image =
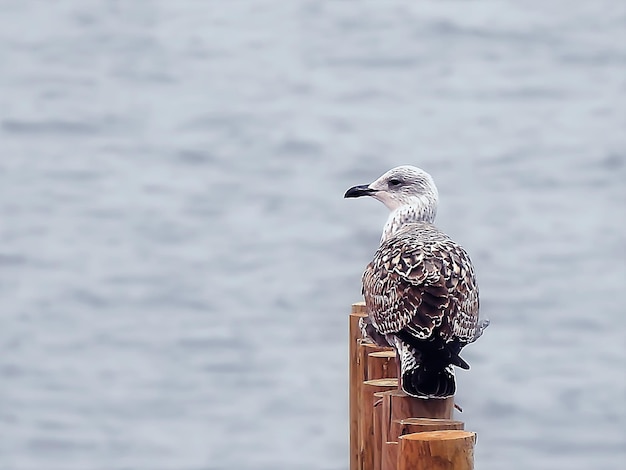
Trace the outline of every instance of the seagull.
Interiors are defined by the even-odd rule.
[[[434,225],[438,201],[438,192],[432,177],[422,169],[407,165],[390,169],[371,184],[351,187],[345,194],[345,198],[369,196],[380,201],[391,211],[383,230],[380,245],[362,277],[362,290],[365,300],[367,316],[360,325],[364,336],[379,345],[395,347],[399,361],[399,385],[404,392],[414,397],[443,399],[455,395],[456,387],[453,366],[469,370],[469,364],[459,355],[462,348],[478,339],[489,324],[488,320],[479,321],[479,292],[473,265],[466,251]]]

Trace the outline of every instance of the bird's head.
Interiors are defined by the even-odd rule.
[[[429,206],[436,208],[438,197],[438,192],[432,177],[422,169],[412,166],[405,165],[394,168],[386,172],[376,180],[368,185],[359,185],[351,188],[345,193],[344,198],[354,198],[362,196],[370,196],[380,201],[392,211],[404,205]]]

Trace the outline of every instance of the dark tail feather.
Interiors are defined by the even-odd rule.
[[[469,370],[470,368],[469,364],[462,358],[458,355],[458,351],[457,353],[451,356],[450,358],[450,362],[451,364],[459,367],[466,370]]]
[[[402,375],[402,389],[409,395],[417,397],[438,398],[446,398],[454,395],[456,391],[455,377],[451,366],[441,369],[425,369],[422,364],[414,368],[406,371]]]
[[[404,342],[410,345],[420,352],[424,357],[428,357],[431,362],[436,362],[440,364],[452,364],[466,370],[470,368],[469,364],[465,360],[459,356],[461,350],[464,345],[456,339],[446,343],[440,336],[434,336],[426,340],[421,340],[411,335],[411,333],[405,329],[394,334]]]

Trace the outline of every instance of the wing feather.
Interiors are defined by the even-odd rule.
[[[367,267],[363,276],[363,291],[368,312],[373,326],[382,334],[390,334],[405,330],[418,339],[428,339],[436,333],[445,341],[456,339],[463,343],[471,342],[476,334],[478,318],[478,289],[471,261],[464,249],[431,224],[414,223],[409,224],[383,243],[377,251],[372,262]]]

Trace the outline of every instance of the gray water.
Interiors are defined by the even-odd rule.
[[[473,370],[459,372],[458,400],[467,429],[477,431],[476,469],[617,469],[626,459],[626,359],[624,206],[626,201],[626,3],[613,0],[573,2],[563,0],[209,1],[1,0],[0,13],[0,469],[4,470],[343,470],[348,467],[347,370],[347,317],[351,303],[360,299],[360,274],[375,250],[387,210],[374,200],[342,200],[348,186],[369,182],[393,165],[414,163],[433,174],[441,194],[438,225],[466,247],[475,262],[481,288],[482,313],[493,321],[483,338],[464,353]]]

